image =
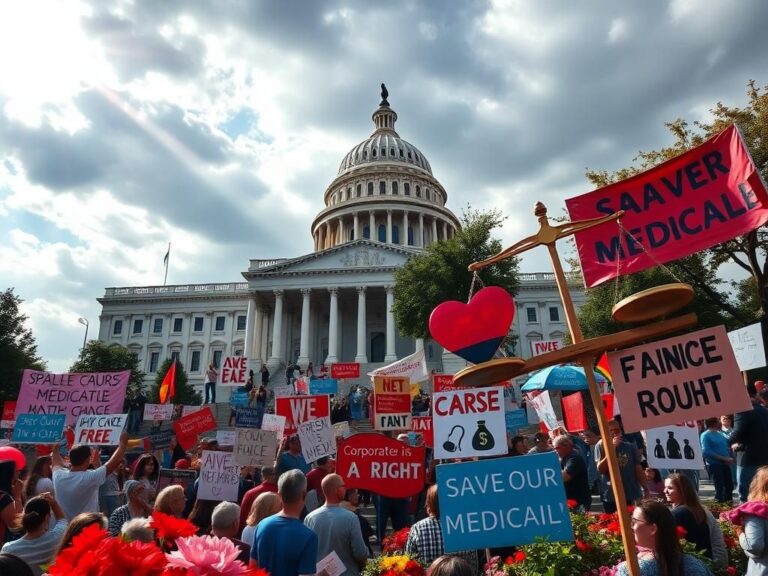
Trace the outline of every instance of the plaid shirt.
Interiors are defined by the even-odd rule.
[[[421,562],[428,566],[437,558],[445,554],[444,549],[443,537],[439,521],[438,519],[430,516],[414,524],[410,529],[405,548],[406,553],[412,555],[417,556]],[[478,561],[477,550],[453,552],[452,555],[461,557],[468,561],[470,565],[477,571]]]

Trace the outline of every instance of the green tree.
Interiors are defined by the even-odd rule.
[[[130,398],[137,395],[139,391],[143,390],[145,374],[140,370],[138,357],[129,351],[126,347],[115,344],[109,345],[97,340],[90,340],[81,351],[79,357],[70,368],[70,372],[114,372],[126,370],[130,370],[131,374],[126,395]]]
[[[28,317],[21,313],[19,308],[23,300],[14,293],[14,288],[9,288],[0,294],[0,401],[15,399],[18,395],[21,380],[24,369],[46,370],[46,363],[38,356],[36,342],[31,330],[24,325]]]
[[[460,218],[462,227],[453,238],[431,244],[422,255],[415,256],[395,273],[394,301],[393,312],[400,333],[415,338],[428,337],[428,319],[433,309],[442,302],[449,300],[467,301],[473,277],[467,268],[470,264],[497,254],[503,247],[500,241],[491,237],[491,232],[502,224],[505,219],[498,210],[479,211],[467,207]],[[478,272],[481,282],[475,285],[475,291],[484,286],[501,286],[514,295],[518,287],[518,259],[510,258]]]
[[[194,390],[194,388],[189,384],[187,374],[180,363],[177,363],[175,377],[175,394],[171,400],[173,404],[196,405],[202,404],[202,398],[200,393]],[[159,390],[165,376],[171,366],[173,359],[167,358],[160,366],[157,372],[157,376],[149,396],[150,402],[159,403],[160,399],[159,394]]]

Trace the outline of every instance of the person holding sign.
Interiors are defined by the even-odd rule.
[[[294,469],[298,469],[304,474],[308,473],[310,469],[309,465],[302,455],[301,444],[298,434],[293,434],[282,441],[276,462],[277,476],[280,477],[283,473]]]
[[[216,403],[216,383],[218,379],[218,372],[213,364],[209,364],[206,374],[204,389],[205,389],[205,399],[204,404],[208,404],[210,402],[214,404]]]

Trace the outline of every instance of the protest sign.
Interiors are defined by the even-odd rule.
[[[436,468],[441,525],[445,552],[520,545],[533,542],[539,537],[552,542],[573,539],[571,522],[566,500],[559,459],[554,452],[540,454],[440,465]]]
[[[587,422],[583,404],[583,400],[580,391],[567,396],[563,396],[561,401],[562,405],[565,424],[567,432],[581,432],[587,428]]]
[[[161,450],[169,447],[171,439],[174,435],[174,431],[171,429],[152,429],[149,436],[149,441],[153,450]]]
[[[756,323],[740,329],[728,332],[728,336],[731,343],[738,366],[741,371],[746,371],[757,368],[764,367],[766,363],[765,353],[762,335],[761,323]]]
[[[249,402],[249,395],[248,391],[244,388],[232,390],[230,398],[230,406],[235,407],[241,407],[248,406]]]
[[[275,398],[281,397],[292,396],[293,394],[293,388],[290,386],[274,386],[273,391]]]
[[[336,444],[334,431],[331,425],[330,418],[326,416],[318,419],[305,421],[298,425],[298,433],[301,443],[302,455],[307,463],[313,462],[322,457],[333,455],[336,451]]]
[[[277,440],[276,433],[272,431],[249,428],[236,428],[233,454],[235,463],[241,466],[252,466],[259,467],[273,465],[277,452]]]
[[[424,488],[425,468],[425,447],[412,447],[395,439],[373,433],[360,433],[338,441],[337,463],[336,468],[338,474],[344,478],[347,488],[367,489],[384,496],[394,498],[406,498],[421,492]]]
[[[338,437],[344,438],[348,437],[351,433],[348,421],[342,421],[332,425],[334,432],[335,437],[340,438]]]
[[[240,481],[239,467],[235,463],[233,454],[228,452],[203,450],[200,462],[200,472],[197,499],[202,500],[229,501],[238,502],[239,479]]]
[[[174,485],[179,485],[183,487],[186,493],[189,488],[194,485],[197,475],[195,470],[182,470],[161,468],[158,477],[157,491],[158,493],[167,486]]]
[[[623,209],[622,227],[630,233],[626,236],[613,221],[574,233],[585,282],[588,288],[620,275],[629,274],[692,254],[744,234],[764,224],[768,219],[768,194],[736,127],[731,126],[705,143],[640,174],[580,196],[565,200],[571,221],[579,221],[608,215]]]
[[[433,374],[433,392],[449,391],[453,391],[469,389],[469,387],[454,384],[454,376],[451,374]]]
[[[222,386],[245,386],[248,378],[248,361],[246,357],[242,356],[226,356],[223,360],[218,373],[219,377],[218,384]]]
[[[198,435],[209,430],[216,430],[217,424],[210,408],[207,406],[203,409],[183,417],[173,423],[173,428],[180,446],[186,450],[192,447],[197,440]]]
[[[450,392],[441,392],[433,395],[433,417],[435,458],[460,458],[476,456],[489,456],[507,453],[505,413],[502,387],[497,386]]]
[[[558,420],[552,404],[550,396],[548,391],[544,391],[537,393],[528,393],[526,396],[528,401],[528,405],[535,411],[539,421],[545,425],[548,430],[555,430],[558,426]]]
[[[74,425],[81,414],[100,414],[104,415],[120,413],[123,407],[130,371],[94,373],[55,373],[24,369],[21,385],[17,401],[16,413],[51,414],[61,413],[66,414],[66,425]]]
[[[115,446],[119,444],[121,434],[125,426],[127,419],[127,414],[117,414],[104,416],[98,415],[82,415],[78,418],[75,430],[75,443],[79,444],[98,445],[110,445]]]
[[[35,414],[21,413],[17,415],[11,439],[11,442],[15,444],[54,444],[59,442],[62,436],[66,418],[66,414]]]
[[[700,438],[697,423],[693,421],[680,425],[661,427],[642,431],[646,441],[648,465],[656,469],[691,469],[700,470],[705,469]]]
[[[326,576],[340,576],[348,570],[339,557],[335,550],[332,550],[329,554],[317,562],[316,567],[316,574],[323,574]]]
[[[375,430],[406,430],[410,428],[411,408],[410,383],[408,377],[398,376],[375,376],[374,381],[374,412],[375,416],[374,425]]]
[[[182,405],[181,408],[180,417],[184,417],[199,411],[203,408],[201,406],[193,405]]]
[[[260,428],[262,424],[263,411],[256,408],[244,407],[237,407],[235,414],[235,426],[241,428]]]
[[[563,348],[563,341],[560,339],[554,340],[531,341],[531,348],[532,356],[537,356],[545,353],[552,352],[559,350]]]
[[[377,376],[394,376],[405,377],[411,382],[421,382],[428,379],[429,375],[427,367],[424,349],[421,349],[402,359],[394,362],[388,365],[374,370],[367,375],[373,378]]]
[[[174,413],[174,404],[152,404],[146,403],[144,407],[143,419],[149,421],[156,421],[171,420]]]
[[[216,430],[216,440],[219,446],[234,446],[236,439],[236,434],[235,430]]]
[[[360,377],[360,363],[336,363],[331,365],[331,377],[337,379],[355,379]]]
[[[505,415],[505,422],[507,431],[512,432],[517,431],[519,428],[528,426],[528,420],[526,410],[522,408],[517,408],[510,410],[506,410]]]
[[[616,399],[620,402],[624,431],[629,432],[675,424],[683,420],[694,420],[751,410],[751,403],[741,377],[730,342],[722,325],[608,354]]]
[[[13,428],[15,419],[16,405],[16,400],[11,401],[7,400],[3,402],[2,416],[0,422],[0,428]]]
[[[338,394],[338,380],[331,378],[314,378],[309,380],[309,393],[314,395],[323,394],[335,395]]]
[[[424,444],[429,447],[434,447],[433,420],[431,416],[415,416],[411,418],[411,431],[421,434]]]
[[[264,414],[262,421],[261,429],[275,431],[278,443],[282,441],[284,434],[285,424],[286,418],[283,416],[272,414]]]
[[[607,393],[605,394],[601,394],[601,398],[605,414],[607,420],[613,419],[614,415],[614,410],[618,415],[618,410],[615,410],[615,399],[613,394]]]
[[[288,435],[296,433],[298,424],[330,415],[330,404],[328,395],[308,395],[304,396],[292,396],[275,398],[275,413],[285,417],[284,435]]]
[[[305,395],[309,393],[309,384],[306,377],[299,377],[294,380],[294,386],[296,394]]]

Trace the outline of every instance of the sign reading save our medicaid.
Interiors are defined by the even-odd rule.
[[[81,414],[116,414],[122,411],[130,371],[94,373],[55,373],[25,369],[23,374],[17,402],[16,413],[51,414],[62,413],[66,415],[66,425],[74,425]]]
[[[629,432],[675,424],[683,420],[694,420],[751,410],[751,404],[724,327],[718,326],[608,354],[616,401],[620,404],[624,430]]]
[[[553,541],[573,540],[572,527],[565,494],[559,460],[556,454],[550,453],[440,465],[436,469],[441,523],[445,552],[519,545],[533,542],[540,537]]]
[[[111,445],[115,446],[119,444],[120,437],[127,420],[127,414],[103,415],[81,415],[78,419],[75,429],[75,438],[74,442],[77,444],[98,445]]]
[[[19,444],[57,444],[62,437],[66,416],[65,414],[17,414],[16,421],[11,439],[11,442]]]
[[[498,455],[507,453],[505,413],[503,387],[498,386],[450,392],[441,392],[433,394],[433,427],[435,458],[443,459]]]
[[[761,324],[756,323],[727,333],[732,346],[740,370],[745,371],[766,366],[766,361],[762,335]]]

